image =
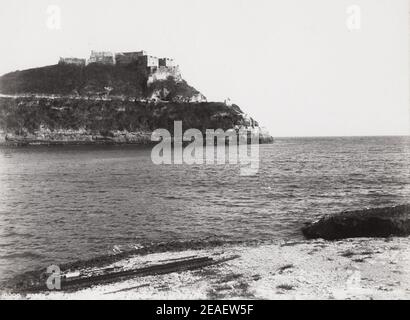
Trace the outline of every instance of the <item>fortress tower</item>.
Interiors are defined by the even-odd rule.
[[[71,64],[80,66],[84,66],[86,63],[86,59],[74,58],[70,57],[68,58],[60,57],[59,64]]]
[[[95,51],[91,51],[91,53],[90,57],[88,61],[88,64],[93,63],[107,64],[114,65],[115,61],[115,58],[113,53],[112,52],[108,52],[102,51],[101,52]]]

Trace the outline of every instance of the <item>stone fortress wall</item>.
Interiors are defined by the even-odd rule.
[[[144,50],[140,51],[132,52],[123,52],[115,53],[107,51],[96,51],[92,50],[89,59],[83,59],[71,57],[65,58],[60,58],[59,63],[74,64],[89,64],[94,63],[116,65],[127,65],[131,63],[137,63],[147,68],[170,68],[177,67],[174,60],[169,58],[160,58],[150,55]]]
[[[146,68],[148,75],[147,83],[148,85],[156,81],[160,81],[168,79],[168,77],[173,77],[176,82],[182,81],[182,78],[179,67],[174,60],[166,57],[160,58],[150,55],[144,50],[132,52],[121,52],[115,53],[107,51],[95,51],[93,50],[88,60],[76,58],[60,58],[59,63],[67,64],[84,65],[95,63],[109,65],[128,65],[132,63],[136,63],[141,67]]]
[[[86,64],[86,59],[74,58],[66,58],[60,57],[59,64],[72,64],[76,65],[85,66]]]
[[[114,65],[115,63],[115,57],[113,53],[112,52],[108,52],[100,51],[102,52],[96,51],[91,51],[91,53],[90,57],[87,62],[87,64],[94,63],[107,64],[111,65],[110,64]]]
[[[172,67],[158,66],[160,67],[154,67],[150,69],[149,75],[147,81],[148,85],[156,81],[160,81],[167,80],[169,76],[170,77],[173,77],[176,82],[182,81],[182,77],[178,66]]]

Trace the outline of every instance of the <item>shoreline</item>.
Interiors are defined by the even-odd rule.
[[[115,145],[122,146],[132,145],[139,146],[154,146],[159,142],[151,140],[151,134],[148,136],[144,136],[133,141],[132,139],[114,138],[101,137],[95,138],[91,135],[87,135],[84,139],[62,140],[52,140],[54,139],[45,140],[34,138],[26,138],[8,139],[0,135],[0,147],[15,147],[38,146],[76,146],[80,145],[89,146],[97,145],[104,146],[104,145],[111,146]],[[273,144],[273,138],[267,138],[261,137],[258,145],[269,144]],[[184,141],[182,143],[184,147],[191,142]],[[230,144],[226,140],[225,145]],[[217,142],[215,141],[214,145],[216,146]],[[204,147],[206,142],[204,140]]]
[[[167,251],[127,256],[106,265],[111,268],[120,268],[124,270],[161,264],[195,258],[200,259],[211,258],[222,262],[191,269],[132,277],[127,279],[118,279],[109,283],[95,284],[82,288],[76,288],[65,291],[50,291],[34,293],[1,293],[0,298],[5,299],[225,299],[410,299],[410,238],[353,238],[338,241],[306,240],[295,242],[283,242],[268,244],[232,244],[205,248],[187,249],[180,251]]]

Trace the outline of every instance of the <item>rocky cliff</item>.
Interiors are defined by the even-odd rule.
[[[121,65],[105,65],[93,63],[86,66],[67,64],[61,64],[39,68],[13,72],[0,77],[0,143],[13,144],[105,143],[149,143],[152,131],[158,128],[164,128],[173,133],[173,121],[182,120],[184,129],[197,128],[203,132],[207,129],[228,129],[245,127],[262,132],[260,142],[271,142],[273,138],[258,128],[258,123],[244,114],[238,106],[214,102],[207,102],[204,96],[180,77],[157,75],[153,77],[146,68],[140,68],[137,64]]]
[[[227,106],[222,103],[205,102],[201,103],[167,102],[147,102],[116,99],[106,100],[96,100],[65,98],[5,97],[0,97],[0,138],[3,143],[16,144],[53,144],[76,143],[150,143],[151,132],[158,128],[163,128],[173,132],[174,121],[182,121],[184,130],[191,128],[197,128],[203,132],[207,129],[216,129],[220,128],[225,130],[237,127],[250,126],[249,121],[237,106]],[[271,142],[271,138],[267,133],[261,136],[261,142]]]
[[[167,73],[163,72],[157,75],[159,71],[153,72],[136,64],[120,65],[108,65],[92,63],[86,66],[70,64],[60,64],[9,73],[0,77],[0,93],[14,95],[30,94],[55,95],[75,97],[79,96],[93,98],[103,97],[108,98],[118,98],[131,97],[137,99],[159,99],[167,101],[181,101],[188,102],[192,99],[196,99],[200,92],[186,83],[178,74],[169,73],[169,77],[166,77]]]

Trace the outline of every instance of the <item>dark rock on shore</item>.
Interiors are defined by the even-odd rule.
[[[324,217],[317,221],[309,224],[302,228],[302,232],[306,238],[311,239],[322,238],[328,240],[334,240],[347,238],[364,237],[378,237],[401,236],[406,236],[410,235],[410,205],[398,205],[398,206],[350,211],[345,211],[340,214]]]

